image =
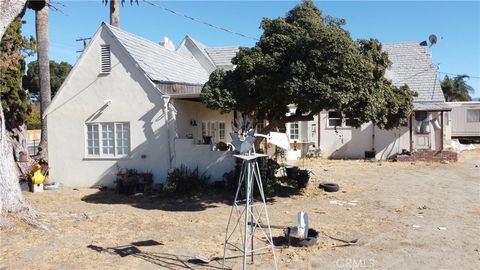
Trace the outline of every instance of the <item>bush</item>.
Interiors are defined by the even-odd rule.
[[[26,120],[27,128],[29,130],[40,129],[41,127],[41,118],[39,109],[37,106],[31,105],[32,109]]]
[[[165,186],[165,190],[169,192],[181,194],[188,194],[205,190],[209,183],[210,177],[203,174],[199,175],[198,168],[191,171],[186,166],[183,165],[179,168],[175,168],[169,172],[167,181],[167,185]]]
[[[260,158],[258,161],[264,192],[266,196],[272,196],[275,192],[275,187],[277,183],[276,173],[280,167],[278,163],[271,159]],[[236,191],[240,174],[242,164],[241,162],[236,165],[235,169],[223,175],[223,180],[225,181],[227,190],[234,192]],[[258,187],[255,187],[255,196],[259,195]],[[241,189],[244,194],[244,186],[242,185]]]

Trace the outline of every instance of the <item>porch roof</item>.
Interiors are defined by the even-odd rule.
[[[445,102],[414,102],[414,111],[451,111],[452,109],[450,105]]]

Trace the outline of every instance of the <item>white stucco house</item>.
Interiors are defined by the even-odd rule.
[[[175,51],[166,39],[161,45],[112,26],[102,23],[61,87],[47,110],[48,127],[50,176],[68,186],[88,187],[98,185],[113,185],[117,172],[121,169],[133,169],[144,172],[152,172],[155,183],[164,182],[170,168],[184,165],[192,169],[198,167],[200,172],[209,174],[212,180],[221,180],[223,173],[232,170],[235,164],[230,152],[212,151],[212,145],[221,141],[227,142],[231,127],[232,116],[207,109],[200,101],[199,96],[202,86],[208,79],[211,72],[217,68],[232,69],[231,61],[239,47],[210,48],[187,36]]]
[[[404,150],[411,151],[415,149],[422,149],[443,150],[444,146],[450,143],[450,136],[451,122],[449,115],[451,108],[445,101],[437,75],[437,68],[432,62],[431,55],[428,47],[420,45],[420,42],[405,42],[406,43],[383,44],[383,50],[388,53],[391,64],[385,75],[396,86],[408,85],[410,89],[419,93],[414,99],[414,113],[406,126],[391,130],[383,130],[370,123],[363,124],[360,128],[354,128],[349,125],[349,119],[344,118],[339,112],[331,111],[323,111],[318,115],[314,117],[314,121],[291,123],[287,124],[287,132],[291,140],[297,140],[298,151],[291,149],[287,155],[292,159],[306,154],[309,148],[320,146],[320,152],[323,157],[342,158],[350,158],[355,159],[369,157],[380,159],[386,159],[394,156]]]
[[[191,38],[186,36],[177,49],[166,38],[158,44],[112,26],[102,23],[47,109],[50,174],[51,178],[68,186],[88,187],[98,185],[113,185],[117,172],[122,169],[134,169],[141,172],[151,172],[156,183],[165,182],[169,169],[183,165],[211,176],[211,180],[221,180],[224,173],[234,169],[235,161],[230,151],[213,151],[212,146],[219,142],[228,142],[233,114],[221,114],[217,111],[207,109],[200,101],[201,88],[208,79],[211,72],[218,68],[227,70],[235,68],[231,62],[239,47],[208,47]],[[386,75],[396,85],[408,84],[410,88],[418,93],[414,105],[415,113],[411,118],[408,125],[395,130],[382,130],[368,123],[359,128],[352,128],[340,113],[323,111],[311,122],[287,123],[286,130],[293,148],[287,152],[290,159],[294,159],[306,153],[310,145],[320,146],[323,157],[346,158],[363,158],[370,153],[378,159],[384,159],[406,150],[425,148],[441,150],[448,139],[448,112],[451,108],[445,103],[428,48],[417,43],[398,43],[383,46],[392,63]]]

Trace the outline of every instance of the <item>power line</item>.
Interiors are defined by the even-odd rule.
[[[153,6],[169,12],[175,15],[189,19],[198,23],[203,24],[208,26],[228,33],[237,35],[246,38],[253,40],[258,41],[258,38],[257,38],[247,35],[231,30],[225,28],[220,26],[215,25],[210,23],[190,16],[173,10],[162,5],[159,5],[146,0],[142,1]]]
[[[480,79],[480,77],[476,76],[470,76],[466,74],[457,74],[445,72],[439,71],[438,73],[449,75],[454,76],[468,76],[468,78],[479,79]]]

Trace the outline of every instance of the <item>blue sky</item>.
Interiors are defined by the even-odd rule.
[[[316,5],[327,15],[347,19],[346,27],[354,39],[363,38],[377,38],[383,43],[427,40],[430,33],[438,36],[438,43],[431,48],[434,63],[439,65],[439,71],[456,74],[467,74],[473,77],[467,81],[475,90],[474,97],[480,97],[480,2],[474,1],[467,2],[453,1],[403,1],[399,2],[389,1],[315,1]],[[139,5],[131,5],[127,2],[120,10],[120,22],[123,29],[157,42],[167,35],[177,45],[186,34],[210,46],[224,46],[229,45],[254,46],[254,40],[221,31],[173,14],[139,0]],[[160,1],[148,0],[158,5],[164,6],[176,11],[249,36],[257,37],[261,36],[260,22],[263,17],[274,18],[285,15],[298,1]],[[54,60],[75,63],[79,55],[75,51],[82,48],[82,44],[74,40],[80,37],[92,37],[102,21],[109,22],[109,8],[101,4],[102,0],[78,1],[71,1],[56,0],[62,12],[50,10],[50,57]],[[34,11],[28,10],[24,18],[26,22],[23,29],[24,35],[35,35]],[[440,73],[441,79],[446,74]]]

